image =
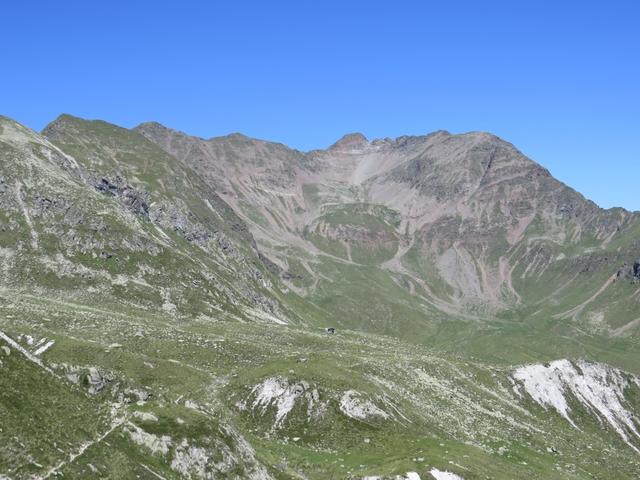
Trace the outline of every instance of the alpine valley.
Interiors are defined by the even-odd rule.
[[[640,479],[640,212],[599,208],[505,141],[483,131],[455,135],[441,130],[427,135],[369,140],[359,133],[346,135],[327,149],[305,152],[238,134],[202,139],[150,122],[131,129],[62,114],[39,133],[0,116],[0,478],[215,479]]]

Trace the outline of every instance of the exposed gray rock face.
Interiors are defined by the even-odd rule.
[[[108,384],[114,380],[114,376],[109,372],[100,371],[97,367],[90,367],[87,374],[84,376],[84,380],[87,384],[89,393],[94,395],[104,389]]]
[[[198,222],[194,215],[189,212],[184,202],[178,201],[174,202],[164,201],[157,201],[151,206],[150,217],[153,223],[176,232],[182,236],[188,241],[204,247],[212,236],[212,232]]]
[[[141,216],[146,219],[149,219],[149,207],[147,199],[149,195],[139,191],[137,189],[126,183],[125,179],[118,174],[112,177],[101,177],[94,182],[94,186],[99,192],[119,198],[132,212]]]
[[[127,401],[146,402],[152,397],[150,392],[144,389],[140,388],[126,388],[123,393],[123,399],[126,399]]]

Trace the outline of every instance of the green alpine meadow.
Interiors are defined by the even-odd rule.
[[[150,121],[131,129],[63,114],[38,132],[0,115],[0,479],[252,479],[563,480],[640,478],[640,212],[600,208],[503,139],[484,131],[455,134],[440,130],[420,136],[373,139],[351,132],[324,150],[303,151],[238,134],[203,139]]]

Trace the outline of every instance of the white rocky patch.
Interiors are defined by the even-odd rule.
[[[384,419],[389,418],[389,414],[378,407],[371,401],[363,399],[360,393],[353,390],[345,391],[340,400],[340,410],[349,417],[359,420],[365,420],[371,417],[380,417]]]
[[[177,307],[171,300],[171,298],[170,293],[168,289],[161,289],[161,294],[163,299],[162,310],[166,312],[166,313],[173,314],[177,311]]]
[[[128,423],[125,429],[134,443],[145,446],[154,453],[159,453],[163,455],[167,454],[172,443],[171,437],[164,435],[160,437],[154,434],[149,433],[132,423]]]
[[[35,340],[31,335],[25,334],[23,335],[21,334],[17,336],[17,340],[19,341],[23,341],[27,343],[27,345],[31,346],[34,345]]]
[[[190,400],[187,400],[183,403],[185,407],[195,411],[204,412],[204,408],[200,405],[194,401]]]
[[[435,479],[438,480],[464,480],[463,478],[458,475],[451,472],[446,471],[442,471],[435,468],[432,468],[430,471],[431,476]]]
[[[24,202],[22,195],[22,184],[19,182],[15,182],[15,198],[23,213],[25,221],[29,228],[32,239],[31,241],[31,245],[33,249],[37,249],[38,247],[39,238],[37,230],[35,229],[27,207]]]
[[[158,421],[158,417],[154,414],[150,412],[138,411],[134,411],[133,416],[143,421],[151,421],[155,422]]]
[[[574,364],[568,360],[563,359],[552,362],[547,366],[539,364],[525,366],[517,369],[512,374],[512,378],[520,384],[514,385],[514,391],[520,396],[522,388],[535,401],[546,409],[553,408],[576,428],[578,428],[570,416],[571,409],[567,400],[569,393],[589,411],[596,415],[599,421],[606,421],[634,450],[640,451],[630,443],[629,434],[640,439],[640,433],[637,428],[639,420],[625,408],[626,401],[624,395],[625,389],[630,386],[630,380],[640,387],[640,380],[636,377],[601,363],[591,363],[581,360]]]
[[[171,463],[171,468],[179,473],[186,478],[191,478],[191,473],[197,478],[213,478],[207,471],[207,465],[209,461],[209,456],[205,449],[195,446],[189,445],[185,438],[177,448]]]
[[[295,399],[299,396],[298,391],[293,390],[286,379],[279,377],[267,379],[253,389],[252,393],[256,392],[256,398],[252,407],[262,407],[264,413],[267,407],[274,403],[277,409],[274,427],[278,426],[283,422],[287,415],[293,408],[295,404]]]
[[[288,414],[294,407],[298,398],[304,398],[307,402],[307,410],[309,419],[315,415],[316,411],[321,411],[321,407],[319,394],[316,389],[311,389],[308,383],[304,381],[296,384],[290,384],[286,378],[280,377],[272,377],[266,379],[252,389],[251,394],[256,396],[251,408],[261,408],[263,415],[269,406],[273,405],[277,409],[275,422],[272,428],[277,428],[282,425]]]
[[[39,356],[46,351],[52,346],[53,346],[55,342],[54,340],[51,340],[37,348],[33,353],[35,356]]]

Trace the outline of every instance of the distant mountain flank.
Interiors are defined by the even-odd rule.
[[[321,301],[331,296],[324,292],[318,263],[337,260],[343,265],[375,265],[425,306],[450,313],[476,316],[505,309],[535,309],[538,304],[546,314],[564,315],[576,305],[564,303],[566,297],[576,295],[573,301],[584,306],[576,316],[607,316],[607,310],[588,300],[613,275],[628,277],[637,255],[634,237],[640,216],[620,208],[604,210],[552,177],[548,171],[519,152],[513,145],[489,133],[475,132],[455,136],[442,130],[425,136],[368,141],[361,133],[348,134],[326,150],[303,153],[278,144],[237,136],[200,139],[154,124],[142,124],[134,129],[204,177],[247,223],[262,249],[285,271],[297,269],[313,288],[298,284],[300,291]],[[349,314],[361,315],[360,307],[355,307]]]

